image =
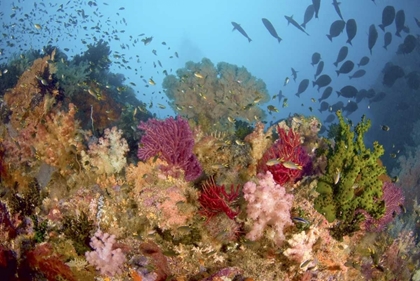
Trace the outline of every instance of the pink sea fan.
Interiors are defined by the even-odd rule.
[[[252,220],[252,230],[245,236],[250,240],[255,241],[261,238],[267,228],[271,227],[274,231],[273,240],[277,246],[281,246],[281,245],[285,239],[284,230],[288,227],[293,225],[290,215],[290,213],[293,203],[294,195],[286,193],[286,189],[275,182],[271,173],[268,171],[264,174],[258,174],[258,183],[250,181],[245,184],[243,189],[244,197],[247,202],[247,208],[246,210],[248,218]]]
[[[185,180],[192,181],[198,178],[202,171],[201,167],[196,157],[193,153],[194,140],[192,132],[186,120],[179,116],[175,119],[171,117],[164,120],[151,119],[146,122],[141,122],[138,127],[140,129],[146,131],[140,142],[137,156],[142,160],[146,160],[156,155],[168,163],[171,167],[163,167],[175,176],[179,176],[177,170],[180,169],[184,170],[185,174]]]
[[[393,219],[397,215],[401,213],[401,207],[404,202],[404,197],[402,191],[402,189],[393,183],[389,182],[385,182],[383,185],[383,194],[380,200],[385,202],[385,213],[380,219],[376,219],[371,216],[364,210],[359,211],[366,216],[365,225],[367,230],[373,232],[381,232]]]

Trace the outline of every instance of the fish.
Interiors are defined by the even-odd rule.
[[[354,101],[349,101],[346,106],[342,109],[344,113],[345,111],[346,113],[346,117],[350,115],[351,113],[355,112],[358,108],[358,104]]]
[[[271,112],[278,112],[280,111],[276,108],[276,107],[272,105],[268,105],[267,108],[271,114]]]
[[[157,84],[155,82],[151,77],[148,82],[149,84],[153,86]]]
[[[297,71],[293,68],[291,68],[292,74],[291,74],[295,82],[296,82],[297,75],[298,71]]]
[[[374,97],[369,100],[369,102],[370,104],[374,102],[378,102],[382,100],[386,97],[386,93],[384,92],[381,92],[377,93]]]
[[[418,27],[420,27],[420,22],[415,16],[414,19]]]
[[[361,69],[357,70],[357,71],[352,74],[354,75],[350,75],[349,78],[350,79],[363,77],[366,73],[367,72],[363,69]]]
[[[354,63],[350,60],[348,60],[342,64],[339,70],[336,70],[337,76],[339,76],[341,74],[346,74],[350,73],[353,69],[354,67]]]
[[[357,24],[355,20],[353,19],[349,19],[346,23],[346,31],[348,38],[346,42],[346,43],[350,43],[348,44],[352,45],[352,42],[351,42],[355,36],[357,32]]]
[[[321,0],[312,0],[312,2],[314,9],[315,14],[315,18],[318,18],[318,16],[320,8],[320,4]]]
[[[289,82],[290,81],[289,77],[286,77],[284,83],[283,87],[284,86],[286,86]]]
[[[312,54],[311,61],[311,65],[313,66],[317,64],[318,64],[321,59],[321,57],[320,53],[316,52]]]
[[[370,60],[369,57],[365,56],[361,58],[358,64],[358,67],[367,65],[368,64]]]
[[[388,33],[387,31],[384,35],[384,45],[383,47],[386,51],[387,49],[387,47],[391,44],[392,40],[392,33],[388,31]]]
[[[294,217],[291,219],[295,222],[309,225],[310,223],[309,221],[301,217]]]
[[[380,27],[382,31],[385,31],[385,27],[391,25],[395,18],[396,13],[394,7],[389,5],[385,7],[384,8],[382,12],[382,23],[378,25]]]
[[[337,91],[338,96],[342,96],[346,98],[355,98],[357,94],[358,90],[353,86],[351,85],[347,85],[340,89],[340,91]]]
[[[244,29],[240,26],[241,25],[235,22],[231,22],[231,23],[233,26],[234,27],[232,31],[236,30],[241,33],[244,37],[248,39],[249,42],[253,41],[252,40],[247,34]]]
[[[384,131],[389,131],[390,129],[390,127],[386,125],[381,125],[381,129]]]
[[[343,20],[337,20],[333,22],[330,27],[329,34],[326,35],[328,39],[332,42],[332,38],[334,38],[340,35],[344,29],[346,22]]]
[[[341,172],[339,168],[336,168],[336,171],[334,177],[334,184],[337,185],[340,180],[341,176]]]
[[[420,87],[420,75],[418,71],[412,71],[407,75],[405,76],[406,80],[406,82],[409,88],[413,90],[418,90]]]
[[[344,20],[342,15],[341,12],[339,5],[341,4],[341,2],[337,2],[337,0],[333,0],[332,6],[333,5],[336,12],[341,19],[342,20]]]
[[[395,19],[396,31],[395,35],[399,37],[401,37],[400,32],[405,29],[405,14],[404,10],[399,10],[396,14]]]
[[[329,114],[325,120],[324,119],[324,123],[331,123],[336,118],[335,114],[331,114],[333,113]]]
[[[286,168],[292,170],[302,170],[302,166],[297,164],[292,161],[282,161],[281,164]]]
[[[317,69],[315,74],[314,75],[314,79],[316,79],[318,75],[319,76],[322,72],[324,67],[324,62],[322,61],[320,61],[317,66]]]
[[[34,24],[34,27],[39,30],[43,28],[42,27],[40,24]]]
[[[314,4],[313,6],[312,4],[308,6],[305,11],[304,16],[304,22],[300,25],[304,28],[306,28],[306,24],[313,18],[315,12],[314,8]]]
[[[323,93],[320,99],[317,100],[320,101],[327,99],[328,97],[329,99],[329,97],[331,94],[333,90],[334,89],[330,86],[326,87],[328,88],[325,88]]]
[[[153,39],[153,37],[145,37],[145,38],[141,40],[144,44],[145,45],[146,45],[150,44]]]
[[[371,56],[372,54],[372,50],[376,43],[378,37],[378,33],[374,24],[371,24],[369,28],[368,43],[368,47],[370,51]]]
[[[341,47],[337,56],[337,58],[335,62],[333,64],[337,67],[338,67],[338,63],[342,62],[347,57],[348,53],[348,47],[346,46],[342,46],[344,47]]]
[[[313,87],[318,86],[318,91],[323,87],[328,86],[331,82],[332,80],[329,75],[325,74],[323,74],[315,81],[313,81]]]
[[[282,38],[279,37],[274,27],[271,22],[267,19],[266,18],[262,18],[262,21],[264,25],[271,35],[278,40],[278,43],[280,43],[282,39]]]
[[[194,76],[198,78],[202,79],[205,77],[203,75],[198,72],[194,72]]]
[[[303,32],[307,35],[309,36],[309,35],[305,30],[305,29],[300,26],[293,18],[293,14],[292,16],[288,17],[290,16],[285,16],[285,17],[288,22],[289,25],[290,23],[298,29]]]
[[[303,79],[300,83],[298,87],[298,91],[295,95],[299,97],[300,97],[300,93],[301,94],[305,91],[306,91],[307,88],[309,84],[309,79]]]
[[[415,35],[410,34],[406,36],[403,43],[399,45],[397,52],[397,54],[408,54],[410,53],[415,49],[417,45],[417,41],[416,37],[413,36]]]
[[[281,159],[279,158],[275,158],[273,159],[269,159],[266,163],[267,166],[273,166],[277,165],[281,163]]]
[[[321,102],[319,110],[321,114],[324,110],[325,111],[328,110],[329,106],[328,102],[324,101],[322,102]]]
[[[405,76],[404,70],[399,66],[397,65],[393,65],[393,64],[389,66],[385,70],[383,79],[382,84],[388,87],[392,87],[396,81],[396,80]]]

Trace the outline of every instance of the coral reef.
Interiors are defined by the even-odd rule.
[[[138,128],[145,131],[145,135],[143,136],[139,145],[138,156],[141,160],[146,160],[153,156],[157,155],[167,162],[170,165],[162,168],[168,171],[168,173],[178,177],[178,170],[181,169],[185,172],[185,180],[190,181],[197,179],[201,173],[201,169],[200,165],[192,151],[193,151],[194,141],[192,133],[187,121],[181,117],[177,117],[177,120],[171,117],[163,121],[152,119],[147,122],[141,122]]]
[[[268,170],[265,174],[259,174],[258,177],[257,183],[250,181],[245,184],[243,189],[244,197],[247,202],[246,210],[248,217],[251,221],[251,230],[247,233],[246,237],[253,241],[257,240],[263,237],[264,233],[267,232],[267,237],[272,240],[277,246],[281,246],[285,239],[284,230],[289,226],[293,225],[290,215],[291,208],[293,203],[293,195],[286,193],[285,188],[276,183],[272,174]]]
[[[177,76],[173,75],[166,76],[163,82],[163,88],[170,101],[171,107],[177,112],[185,117],[192,118],[201,125],[204,131],[233,129],[233,125],[230,120],[239,119],[243,119],[248,121],[256,119],[261,121],[264,116],[264,112],[258,106],[259,103],[264,103],[270,100],[265,84],[262,80],[257,79],[248,72],[245,67],[241,67],[223,62],[217,64],[217,68],[209,59],[205,58],[201,62],[195,63],[190,61],[186,63],[185,68],[177,69]]]
[[[376,219],[380,218],[385,213],[385,203],[380,200],[382,193],[382,182],[378,177],[386,173],[385,169],[382,165],[378,165],[378,159],[384,152],[383,146],[376,142],[373,143],[373,151],[365,147],[363,136],[370,126],[370,121],[363,117],[361,122],[355,128],[355,132],[351,131],[351,126],[345,122],[340,111],[336,111],[340,127],[339,134],[335,136],[334,143],[330,148],[327,155],[328,163],[327,161],[326,173],[319,178],[316,189],[319,195],[315,200],[315,207],[320,213],[324,215],[329,222],[340,220],[334,226],[332,231],[337,239],[342,239],[343,236],[351,234],[357,230],[364,217],[355,210],[364,210]]]

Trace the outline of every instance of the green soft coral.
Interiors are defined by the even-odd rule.
[[[378,159],[384,152],[383,146],[376,142],[373,143],[373,150],[366,148],[363,139],[364,135],[370,127],[370,121],[363,117],[361,121],[352,132],[350,124],[346,123],[340,111],[336,112],[339,120],[339,128],[338,133],[335,137],[335,144],[331,146],[327,155],[328,162],[325,174],[320,177],[316,190],[319,194],[315,201],[315,207],[317,211],[324,215],[329,222],[340,221],[332,228],[332,233],[335,238],[339,239],[357,230],[360,223],[365,217],[356,210],[364,210],[375,218],[379,218],[383,215],[385,210],[384,203],[378,199],[382,196],[382,182],[379,177],[386,172],[385,168],[379,164]],[[338,182],[336,183],[338,174],[340,174]]]

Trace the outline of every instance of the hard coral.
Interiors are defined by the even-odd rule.
[[[141,122],[138,128],[145,131],[145,135],[143,136],[139,145],[138,156],[141,160],[146,160],[153,156],[158,155],[171,166],[162,168],[177,177],[180,175],[178,169],[185,170],[185,181],[192,181],[198,178],[202,171],[201,167],[196,157],[193,153],[194,140],[192,132],[186,120],[180,117],[176,119],[171,117],[163,121],[155,119],[151,119],[146,122]]]
[[[238,214],[240,212],[232,209],[230,205],[238,198],[239,194],[239,185],[235,188],[233,184],[228,194],[224,185],[219,186],[215,183],[214,178],[209,178],[211,179],[203,184],[203,190],[200,194],[199,201],[202,208],[201,213],[205,216],[209,218],[214,216],[219,213],[223,212],[231,219],[235,218]]]
[[[303,167],[308,163],[309,159],[305,150],[301,144],[301,139],[299,134],[290,128],[287,130],[277,125],[277,130],[279,138],[264,154],[259,163],[258,167],[258,171],[264,173],[268,171],[272,174],[275,181],[281,185],[288,183],[293,183],[303,175]],[[278,159],[278,163],[274,165],[268,165],[267,161]],[[289,162],[294,163],[296,167],[286,167],[283,162]]]

